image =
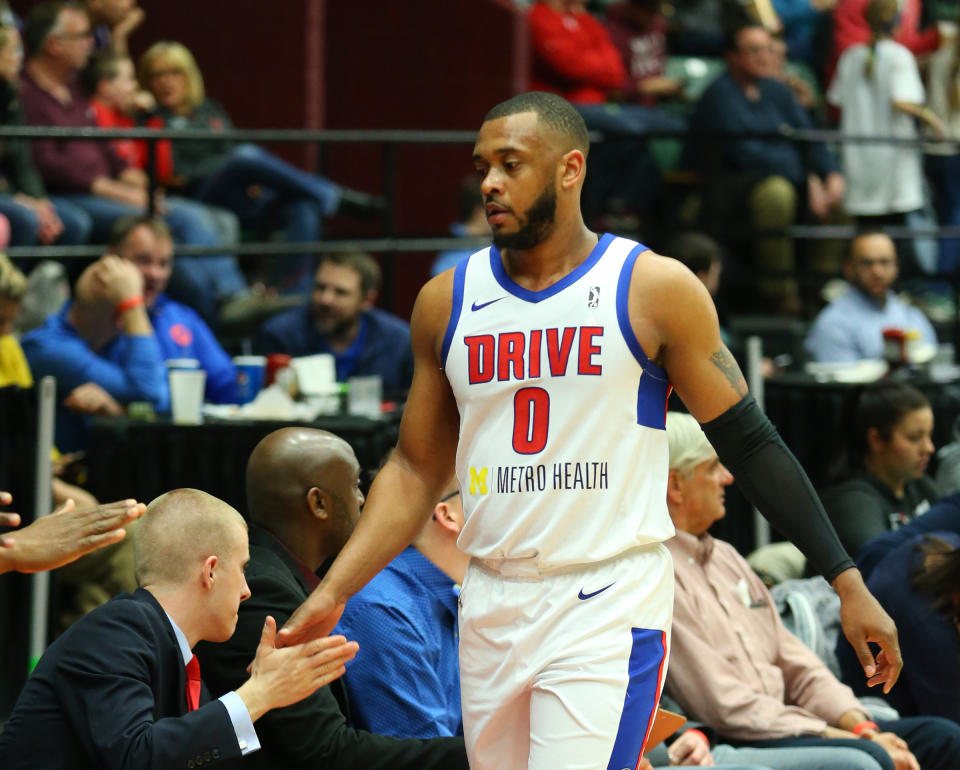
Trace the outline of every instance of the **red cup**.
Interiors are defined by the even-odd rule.
[[[281,369],[288,367],[291,361],[291,356],[287,354],[274,353],[267,356],[265,377],[266,385],[272,385],[275,381],[277,372]]]

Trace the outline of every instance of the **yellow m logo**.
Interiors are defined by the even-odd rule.
[[[488,467],[479,468],[469,467],[470,481],[470,485],[469,490],[470,494],[488,494],[487,481]]]

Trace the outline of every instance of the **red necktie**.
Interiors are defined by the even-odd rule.
[[[199,708],[199,704],[201,688],[200,665],[195,654],[186,665],[186,699],[188,712]]]

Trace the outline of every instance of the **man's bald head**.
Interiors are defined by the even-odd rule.
[[[553,132],[560,143],[559,149],[562,154],[576,148],[587,155],[589,148],[589,133],[583,118],[573,105],[558,95],[545,92],[526,92],[518,95],[498,104],[487,113],[483,121],[487,122],[516,114],[531,112],[536,114],[538,127],[545,127]]]
[[[236,510],[219,499],[199,490],[185,488],[171,491],[156,498],[149,504],[137,530],[134,547],[137,583],[142,586],[160,584],[175,584],[187,580],[193,568],[201,566],[208,556],[214,555],[222,560],[234,554],[246,537],[246,523]]]
[[[251,519],[275,532],[278,526],[282,528],[300,512],[309,513],[307,496],[313,486],[338,495],[345,487],[355,484],[358,467],[353,450],[346,441],[329,432],[303,427],[294,427],[276,430],[260,441],[247,461],[246,486],[248,509]]]

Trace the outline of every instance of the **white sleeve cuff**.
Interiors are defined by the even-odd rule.
[[[234,690],[225,694],[219,698],[227,710],[236,735],[239,747],[243,755],[259,750],[261,746],[251,718],[244,702]]]

